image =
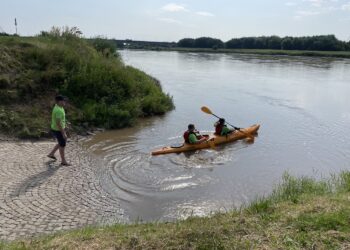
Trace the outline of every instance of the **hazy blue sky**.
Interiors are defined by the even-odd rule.
[[[340,40],[350,40],[350,0],[181,0],[177,1],[151,0],[0,0],[0,30],[10,33],[14,33],[14,20],[16,16],[18,23],[18,30],[21,35],[30,35],[37,34],[42,30],[47,30],[53,26],[76,26],[80,28],[86,37],[98,35],[104,35],[108,37],[122,39],[127,38],[134,39],[164,41],[176,41],[181,38],[188,37],[210,36],[219,38],[225,41],[233,37],[271,35],[285,36],[289,35],[296,36],[326,34],[335,34]]]

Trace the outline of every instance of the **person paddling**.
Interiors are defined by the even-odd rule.
[[[51,128],[51,132],[58,142],[53,149],[47,156],[52,159],[57,160],[55,156],[54,156],[57,150],[59,150],[60,155],[61,159],[61,165],[67,166],[71,165],[66,161],[65,156],[65,150],[67,139],[67,135],[65,130],[66,126],[65,112],[64,108],[66,104],[66,98],[60,95],[59,95],[55,97],[55,99],[56,103],[52,111]]]
[[[183,136],[186,143],[191,144],[199,144],[206,141],[208,140],[203,136],[201,136],[197,130],[195,128],[194,124],[189,124],[188,126],[188,130],[185,132]]]
[[[225,136],[235,131],[235,129],[238,129],[239,131],[239,128],[231,129],[228,128],[226,124],[226,122],[224,118],[220,118],[214,125],[215,129],[215,133],[216,135]]]

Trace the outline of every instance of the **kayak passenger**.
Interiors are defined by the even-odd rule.
[[[199,144],[207,140],[204,136],[201,136],[197,130],[196,130],[194,125],[193,124],[189,124],[188,126],[188,130],[185,132],[183,136],[186,143],[191,144]]]
[[[226,124],[224,118],[221,118],[214,124],[215,128],[215,133],[216,135],[225,136],[235,131],[235,129],[229,129]],[[240,128],[235,128],[238,129]]]

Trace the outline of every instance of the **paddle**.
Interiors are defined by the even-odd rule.
[[[227,122],[226,123],[228,124],[245,135],[249,138],[249,141],[253,142],[255,137],[250,134],[241,130],[240,128],[236,127],[233,125]],[[200,108],[202,109],[201,110],[205,113],[212,115],[220,119],[220,117],[214,114],[208,107],[204,106]]]
[[[209,144],[209,145],[211,149],[215,149],[216,146],[214,141],[212,140],[214,139],[209,139],[209,137],[208,135],[208,140],[205,141]],[[200,134],[201,133],[197,131],[200,136],[204,136]]]

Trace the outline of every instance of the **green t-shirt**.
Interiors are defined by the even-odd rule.
[[[194,144],[194,143],[198,142],[198,140],[195,134],[191,133],[189,136],[189,140],[190,144]]]
[[[228,134],[233,131],[230,130],[232,129],[230,129],[226,126],[225,125],[222,129],[221,134],[223,136]]]
[[[52,118],[51,125],[51,129],[56,131],[60,131],[60,130],[57,126],[56,121],[57,123],[57,119],[60,119],[61,123],[61,127],[64,129],[66,127],[65,114],[64,108],[59,106],[56,104],[53,109],[52,112]]]

